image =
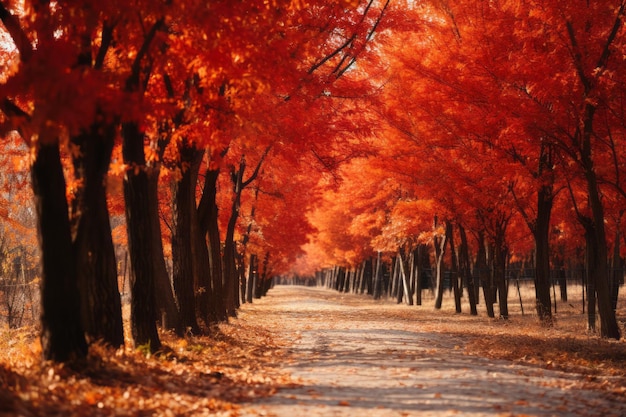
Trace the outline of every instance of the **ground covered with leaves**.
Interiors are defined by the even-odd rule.
[[[623,397],[626,403],[626,299],[623,288],[618,305],[617,316],[623,338],[619,341],[600,338],[597,334],[601,326],[597,317],[596,331],[589,331],[587,323],[587,317],[583,310],[580,286],[572,286],[568,301],[558,301],[553,326],[547,327],[541,325],[532,309],[534,301],[534,290],[530,288],[522,289],[524,315],[518,300],[509,302],[511,317],[507,320],[485,318],[484,314],[474,317],[464,314],[454,314],[451,300],[443,307],[442,311],[436,312],[426,320],[424,328],[452,335],[460,335],[466,340],[465,351],[469,354],[498,359],[503,359],[544,369],[552,369],[584,375],[584,385],[590,388],[607,390]]]
[[[298,385],[283,367],[294,360],[293,339],[285,337],[284,324],[278,314],[272,310],[272,291],[268,296],[259,302],[265,306],[244,305],[237,319],[215,327],[210,335],[180,339],[166,333],[162,334],[165,349],[161,354],[149,355],[140,349],[126,348],[114,350],[99,346],[92,346],[89,360],[83,364],[70,367],[41,361],[36,328],[0,329],[0,416],[200,416],[209,415],[238,416],[243,403],[247,407],[264,398]],[[482,311],[477,317],[454,313],[450,300],[445,301],[442,310],[434,310],[427,293],[422,306],[397,305],[389,300],[375,301],[366,296],[345,296],[341,302],[356,307],[354,320],[367,320],[362,311],[374,311],[390,319],[414,324],[417,331],[451,337],[455,350],[462,350],[467,355],[506,360],[541,370],[556,370],[574,373],[582,378],[578,385],[588,389],[597,389],[626,400],[626,342],[605,340],[586,330],[586,318],[576,300],[559,304],[555,325],[549,329],[540,326],[530,308],[532,296],[528,296],[525,315],[512,303],[510,320],[488,319]],[[617,314],[622,328],[626,319],[626,311],[623,307]],[[336,297],[335,293],[328,290],[328,297]],[[291,314],[305,314],[294,310]]]
[[[254,398],[270,395],[279,387],[289,385],[289,377],[274,367],[275,358],[280,355],[280,350],[262,325],[252,325],[245,320],[232,320],[231,324],[224,324],[214,328],[210,336],[194,337],[179,339],[169,334],[161,334],[165,348],[161,354],[148,355],[140,349],[125,348],[117,350],[92,345],[88,362],[69,367],[40,361],[40,350],[35,329],[3,330],[0,345],[0,416],[174,416],[237,415],[238,403]]]

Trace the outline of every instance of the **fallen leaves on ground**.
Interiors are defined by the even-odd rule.
[[[36,329],[0,330],[0,416],[161,416],[238,416],[240,403],[271,395],[281,388],[297,385],[280,368],[294,361],[294,352],[288,348],[302,336],[292,331],[290,340],[279,340],[281,321],[252,305],[246,305],[238,319],[215,327],[209,336],[180,339],[166,333],[161,335],[166,348],[161,354],[149,356],[130,348],[115,350],[93,345],[89,360],[81,368],[41,362]],[[444,304],[442,310],[433,310],[427,299],[422,307],[398,305],[388,300],[377,301],[365,296],[341,297],[342,303],[353,307],[348,318],[356,323],[369,320],[369,314],[375,314],[389,320],[402,322],[408,330],[446,335],[451,338],[433,337],[419,354],[420,358],[432,350],[462,350],[465,354],[512,361],[536,368],[538,372],[557,370],[576,373],[578,386],[604,390],[626,399],[626,342],[601,339],[584,328],[585,316],[575,311],[560,310],[555,326],[548,329],[541,327],[532,314],[523,315],[512,313],[509,320],[489,319],[482,313],[477,316],[455,314],[453,305]],[[626,315],[623,307],[618,313],[618,320],[623,321]],[[336,299],[338,294],[328,290],[328,298]],[[333,314],[330,310],[316,314]],[[347,400],[343,406],[351,407]]]
[[[161,335],[165,348],[161,353],[147,356],[139,350],[128,348],[115,350],[98,345],[92,346],[86,363],[72,367],[39,361],[40,354],[35,329],[5,330],[0,337],[0,416],[148,416],[196,416],[213,415],[236,416],[240,402],[273,394],[278,387],[293,384],[288,376],[274,367],[282,351],[263,327],[250,325],[243,320],[235,320],[231,323],[215,327],[209,336],[180,339],[166,333]]]

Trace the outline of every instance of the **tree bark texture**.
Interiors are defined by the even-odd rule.
[[[554,198],[554,192],[552,183],[552,179],[540,186],[537,196],[537,213],[535,221],[531,228],[535,242],[535,278],[536,300],[536,308],[539,319],[545,326],[553,326],[551,307],[550,286],[551,282],[550,275],[550,247],[549,243],[550,235],[550,222]],[[551,150],[543,145],[539,163],[538,177],[541,177],[547,171],[551,171],[552,159],[550,154]]]
[[[75,199],[74,219],[76,224],[74,247],[78,284],[81,296],[81,315],[85,331],[89,341],[100,340],[114,347],[118,347],[124,344],[123,326],[120,296],[117,277],[117,268],[106,197],[106,179],[114,142],[114,125],[104,125],[96,124],[90,130],[72,138],[73,143],[79,147],[80,153],[73,159],[76,178],[83,183]]]
[[[445,234],[442,236],[435,236],[433,241],[435,253],[436,271],[436,294],[435,309],[441,309],[442,304],[444,287],[443,276],[443,259],[445,254],[446,240],[446,236]],[[437,222],[435,219],[435,226],[437,226]]]
[[[463,283],[467,288],[468,296],[470,307],[470,314],[475,316],[477,313],[477,291],[474,282],[474,278],[471,271],[471,263],[469,253],[469,247],[465,230],[460,224],[459,227],[459,233],[461,242],[459,250],[459,268]]]
[[[212,290],[209,309],[210,321],[214,321],[218,322],[227,320],[227,315],[224,300],[224,285],[221,250],[221,243],[218,222],[218,209],[216,201],[217,189],[217,181],[221,170],[208,168],[205,173],[205,177],[202,195],[198,208],[199,221],[203,236],[206,235],[208,239],[208,254],[211,284]]]
[[[183,144],[179,149],[181,161],[181,170],[180,177],[175,180],[172,185],[173,204],[172,211],[173,216],[171,241],[172,253],[173,284],[180,311],[180,318],[185,329],[197,335],[200,331],[196,316],[195,285],[197,279],[195,275],[193,254],[195,243],[193,237],[193,228],[197,226],[192,223],[192,213],[196,211],[195,192],[197,169],[194,165],[194,148]]]
[[[151,240],[148,244],[151,244],[153,256],[152,262],[155,291],[155,301],[157,313],[160,313],[161,325],[168,330],[174,330],[178,336],[183,336],[184,332],[184,328],[180,319],[179,311],[174,297],[172,284],[165,261],[160,219],[159,214],[158,196],[159,170],[153,169],[148,172],[148,188],[149,200],[158,202],[149,206],[150,213],[149,216],[153,233]]]
[[[66,193],[66,185],[57,144],[41,144],[38,150],[31,171],[32,186],[35,198],[38,238],[42,256],[41,287],[41,340],[43,359],[64,362],[85,357],[87,353],[87,344],[85,339],[81,321],[79,293],[73,251]]]
[[[493,306],[495,302],[492,276],[488,264],[486,247],[483,233],[479,233],[477,238],[478,248],[475,268],[476,267],[480,282],[483,288],[483,293],[488,317],[495,318],[495,314]]]
[[[159,204],[150,198],[148,174],[146,170],[144,143],[144,136],[135,122],[124,123],[122,129],[124,162],[130,166],[124,179],[124,185],[125,209],[130,260],[131,312],[131,332],[136,346],[148,346],[152,352],[158,351],[161,346],[156,327],[155,285],[154,278],[154,257],[159,254],[154,254],[152,241],[158,231],[152,227],[154,223],[150,218],[151,213],[155,213],[149,206]]]

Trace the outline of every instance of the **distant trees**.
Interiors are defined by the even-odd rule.
[[[590,329],[595,327],[595,311],[599,311],[602,337],[620,338],[612,303],[618,288],[608,269],[609,263],[620,264],[624,253],[620,248],[624,195],[620,186],[624,168],[624,126],[622,99],[624,84],[624,2],[617,1],[600,4],[544,2],[454,2],[397,2],[389,13],[394,36],[384,39],[385,44],[370,61],[371,81],[381,86],[380,124],[387,129],[378,135],[380,146],[378,162],[359,163],[369,168],[359,170],[360,187],[365,189],[394,181],[400,192],[381,203],[356,208],[354,204],[332,210],[351,214],[333,228],[341,242],[362,236],[363,228],[354,233],[363,216],[382,219],[366,238],[370,248],[392,254],[423,240],[432,242],[432,265],[440,265],[440,252],[455,275],[459,270],[459,252],[443,243],[449,225],[455,228],[454,241],[460,243],[463,230],[472,255],[462,268],[472,268],[484,290],[488,313],[493,316],[492,303],[499,299],[499,315],[507,317],[505,268],[513,259],[526,260],[534,266],[538,318],[547,325],[551,324],[550,270],[564,252],[586,247],[585,264]],[[396,227],[390,212],[407,201],[430,202]],[[340,256],[336,264],[357,268],[364,257]],[[339,194],[351,192],[354,175],[346,175]],[[389,177],[383,184],[380,180],[373,167],[384,166]],[[553,247],[558,237],[560,253]],[[440,219],[433,229],[433,218]]]

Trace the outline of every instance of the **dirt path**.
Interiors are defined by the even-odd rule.
[[[276,287],[269,296],[242,309],[242,317],[261,315],[277,337],[288,342],[289,346],[282,369],[288,371],[300,383],[298,387],[281,389],[272,397],[243,405],[241,416],[315,417],[320,416],[513,416],[626,416],[626,405],[600,391],[583,390],[580,386],[580,375],[543,369],[466,355],[462,339],[438,333],[421,332],[419,323],[406,321],[398,312],[403,306],[375,303],[368,299],[314,288],[294,287]]]

